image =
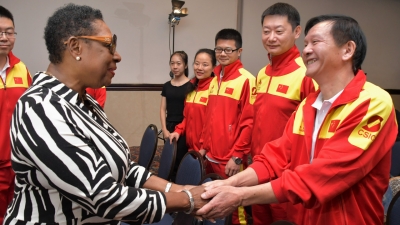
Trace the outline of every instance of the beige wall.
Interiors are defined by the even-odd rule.
[[[107,91],[107,98],[105,106],[105,111],[109,119],[113,125],[123,136],[130,146],[139,146],[143,134],[146,127],[150,124],[156,125],[158,129],[161,129],[161,125],[159,117],[161,97],[160,95],[161,91]]]
[[[392,95],[392,100],[393,98],[394,105],[397,110],[400,110],[400,95]]]
[[[288,3],[296,7],[300,14],[301,20],[300,26],[304,29],[306,22],[311,18],[323,14],[342,14],[350,16],[354,18],[358,21],[366,36],[367,42],[367,54],[362,68],[367,72],[369,81],[386,89],[400,89],[400,45],[398,43],[400,32],[400,1],[388,0],[305,0],[301,1],[297,0],[284,0]],[[262,44],[261,39],[261,16],[264,10],[280,0],[244,0],[243,9],[243,28],[242,32],[243,40],[243,46],[242,61],[245,68],[255,75],[263,67],[268,63],[267,53]],[[296,43],[301,52],[304,45],[304,31]]]

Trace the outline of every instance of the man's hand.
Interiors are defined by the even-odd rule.
[[[237,209],[237,207],[241,205],[242,201],[242,195],[240,191],[240,188],[236,188],[231,186],[220,186],[207,191],[201,195],[202,198],[207,199],[211,199],[211,201],[207,204],[197,211],[196,215],[201,216],[205,219],[211,220],[211,221],[225,217]]]
[[[232,158],[228,161],[228,162],[225,168],[225,174],[230,177],[231,176],[232,176],[238,173],[240,170],[241,165],[237,165]]]
[[[170,133],[169,136],[170,144],[172,144],[174,138],[177,142],[180,136],[177,132],[172,132],[174,133]]]
[[[205,189],[206,191],[211,190],[211,189],[223,186],[232,186],[228,179],[223,179],[225,180],[216,180],[209,182],[201,184],[205,187]]]

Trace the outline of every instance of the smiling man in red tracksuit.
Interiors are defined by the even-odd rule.
[[[359,225],[382,224],[384,214],[382,198],[388,186],[392,147],[397,137],[397,125],[393,103],[389,94],[379,87],[366,81],[366,74],[360,69],[366,54],[366,39],[357,21],[350,17],[338,15],[323,15],[309,19],[305,29],[305,47],[303,51],[303,59],[307,67],[306,75],[314,79],[319,84],[319,91],[310,94],[299,106],[289,120],[281,137],[265,145],[260,155],[255,157],[253,164],[243,172],[224,180],[207,183],[206,193],[201,194],[203,198],[214,198],[196,213],[206,218],[221,218],[231,211],[232,206],[280,202],[287,202],[287,218],[298,225],[328,224],[333,225],[355,224]]]
[[[11,52],[15,43],[16,35],[13,17],[11,13],[4,7],[0,6],[0,73],[1,77],[0,88],[0,160],[0,224],[3,224],[3,219],[8,205],[12,200],[14,193],[14,179],[15,175],[11,167],[10,127],[11,117],[18,99],[25,91],[31,83],[31,77],[25,65]]]
[[[245,167],[247,162],[247,156],[250,151],[251,134],[253,125],[253,104],[255,97],[255,77],[245,70],[239,58],[242,51],[242,43],[241,34],[237,31],[233,29],[223,29],[217,33],[215,40],[215,52],[219,65],[214,70],[215,78],[210,82],[209,99],[206,114],[206,119],[203,130],[201,139],[202,147],[201,154],[206,154],[207,162],[207,173],[214,172],[225,178],[233,175],[237,173]],[[247,224],[243,207],[239,207],[234,213],[232,217],[232,224]]]
[[[278,138],[282,135],[285,126],[291,115],[295,110],[298,105],[310,93],[315,91],[315,85],[312,79],[305,76],[306,68],[300,56],[300,53],[295,44],[296,39],[300,36],[301,29],[300,24],[300,16],[297,10],[292,6],[286,3],[276,3],[265,10],[262,15],[262,42],[268,53],[270,63],[259,71],[256,84],[257,92],[257,96],[254,105],[254,126],[252,134],[251,153],[253,157],[259,155],[265,144]],[[270,224],[274,221],[286,219],[285,205],[275,204],[267,204],[263,205],[251,205],[252,210],[253,224],[258,225]]]

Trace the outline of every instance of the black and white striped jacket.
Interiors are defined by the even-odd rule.
[[[70,225],[91,223],[96,224],[118,224],[120,220],[127,221],[132,224],[159,221],[165,213],[166,203],[163,193],[140,188],[151,174],[138,164],[131,162],[128,145],[108,120],[104,112],[94,99],[87,95],[88,100],[93,106],[93,113],[78,99],[78,93],[69,88],[55,78],[39,71],[34,78],[32,86],[25,92],[16,105],[11,124],[12,166],[16,174],[15,193],[13,201],[8,207],[4,224],[51,224]]]

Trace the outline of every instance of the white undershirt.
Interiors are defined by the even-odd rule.
[[[6,83],[6,72],[7,68],[8,68],[10,67],[9,60],[8,56],[6,56],[6,62],[3,68],[0,72],[1,77],[4,83]]]
[[[320,93],[315,101],[312,105],[317,111],[316,118],[315,116],[314,128],[312,138],[312,146],[310,158],[310,162],[311,164],[314,157],[315,145],[317,137],[318,134],[321,126],[330,108],[333,103],[340,95],[343,91],[342,89],[340,92],[339,92],[329,100],[322,100],[322,93]]]
[[[221,70],[220,75],[219,86],[220,86],[222,79],[224,75],[223,70]]]

